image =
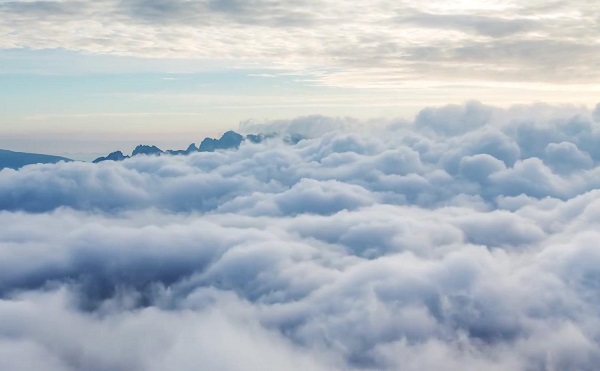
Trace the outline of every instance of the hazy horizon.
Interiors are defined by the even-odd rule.
[[[236,128],[239,123],[250,119],[268,121],[317,114],[335,117],[354,117],[361,120],[402,118],[410,120],[424,107],[460,104],[473,99],[495,106],[536,103],[584,105],[591,109],[600,101],[600,42],[598,38],[598,8],[590,1],[487,1],[429,2],[377,0],[362,8],[345,1],[182,0],[18,1],[1,0],[0,11],[0,148],[60,154],[85,152],[104,153],[112,143],[154,142],[164,146],[187,145],[192,134],[200,138]]]

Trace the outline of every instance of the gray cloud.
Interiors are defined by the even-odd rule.
[[[424,109],[414,122],[365,123],[320,117],[243,125],[280,135],[261,144],[245,143],[238,150],[200,153],[189,156],[139,156],[120,162],[31,165],[18,170],[0,170],[0,369],[114,370],[207,369],[271,368],[282,369],[498,369],[594,369],[600,360],[598,339],[600,335],[597,242],[600,210],[598,137],[592,112],[572,107],[522,106],[503,109],[472,103]],[[279,138],[305,126],[307,138],[292,146]]]
[[[509,19],[505,18],[480,15],[458,14],[442,14],[420,13],[416,10],[413,14],[408,17],[399,17],[397,21],[401,24],[412,23],[417,25],[439,29],[451,29],[467,31],[472,31],[486,36],[495,37],[503,37],[536,29],[540,27],[535,22],[529,19]]]
[[[256,0],[252,1],[220,0],[216,1],[190,0],[167,1],[161,0],[123,0],[118,4],[118,9],[126,9],[132,20],[140,19],[151,23],[178,25],[190,25],[196,27],[202,25],[218,26],[229,23],[256,25],[266,27],[282,27],[309,26],[318,18],[310,9],[310,5],[304,1],[291,1],[284,3],[278,1]]]
[[[314,74],[315,83],[343,86],[405,86],[423,79],[445,82],[460,81],[504,81],[538,83],[577,83],[586,85],[598,77],[597,7],[586,1],[569,2],[559,1],[549,8],[547,2],[509,3],[491,9],[476,6],[452,9],[410,1],[377,0],[368,7],[361,8],[344,1],[289,1],[265,0],[241,1],[175,0],[111,0],[102,2],[82,1],[13,1],[0,3],[0,15],[5,21],[0,27],[0,48],[62,49],[97,54],[123,55],[147,58],[190,59],[227,61],[229,67],[249,66],[278,67]],[[86,32],[71,32],[74,28]]]

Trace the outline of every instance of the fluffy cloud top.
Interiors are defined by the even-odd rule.
[[[319,122],[313,135],[293,146],[277,138],[257,144],[246,141],[238,150],[197,153],[187,156],[138,156],[118,162],[33,165],[0,173],[0,368],[14,370],[46,369],[50,370],[279,369],[440,369],[481,370],[564,369],[593,370],[600,361],[599,230],[600,202],[600,136],[594,112],[578,108],[538,106],[501,109],[475,103],[426,109],[412,123],[394,122],[367,125],[320,117],[265,124],[264,128],[291,136],[298,120]],[[237,12],[234,1],[224,11]]]

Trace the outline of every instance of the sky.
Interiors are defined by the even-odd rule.
[[[568,104],[593,108],[600,100],[600,9],[593,0],[555,1],[408,1],[374,0],[363,6],[350,1],[204,0],[14,1],[0,0],[0,148],[84,157],[119,149],[129,152],[139,143],[158,144],[162,149],[183,148],[208,136],[216,136],[247,121],[260,122],[318,114],[333,117],[353,117],[367,122],[371,119],[412,118],[424,107],[476,100],[502,107],[537,102]]]

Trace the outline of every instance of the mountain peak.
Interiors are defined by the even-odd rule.
[[[134,150],[132,154],[132,156],[141,155],[139,154],[150,155],[158,155],[163,153],[163,151],[154,145],[138,145]]]
[[[187,148],[187,149],[184,151],[188,153],[197,152],[199,150],[194,143],[191,143]]]
[[[98,163],[104,161],[121,161],[125,159],[129,158],[129,156],[125,156],[121,151],[114,151],[109,154],[105,157],[100,157],[92,161],[94,163]]]
[[[223,149],[237,149],[244,140],[243,136],[233,131],[227,131],[222,135],[220,139],[209,138],[205,138],[200,144],[199,151],[204,152],[212,152],[216,150]]]

